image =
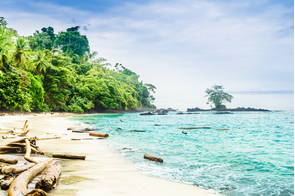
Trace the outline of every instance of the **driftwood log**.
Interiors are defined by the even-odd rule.
[[[58,139],[62,137],[55,135],[43,135],[41,136],[36,136],[36,139],[39,140],[56,139]]]
[[[109,137],[109,135],[107,134],[100,133],[96,133],[90,132],[89,135],[91,136],[104,137]]]
[[[37,189],[50,190],[56,187],[59,177],[62,171],[62,166],[59,164],[55,164],[57,165],[51,165],[47,168],[45,172],[42,176],[40,180],[36,183],[35,188]]]
[[[52,157],[57,158],[72,159],[78,159],[85,160],[86,156],[73,155],[63,154],[52,154]]]
[[[209,127],[181,127],[178,129],[187,129],[185,130],[194,129],[212,129]]]
[[[7,166],[2,167],[1,172],[4,174],[17,174],[27,170],[35,165],[34,163],[28,163],[26,164],[19,164],[15,165]]]
[[[24,159],[25,159],[30,162],[32,162],[37,164],[39,163],[30,157],[31,151],[31,147],[30,143],[28,139],[25,139],[26,145],[26,153],[24,157]]]
[[[146,159],[157,162],[161,162],[162,164],[163,160],[164,159],[157,157],[156,157],[152,155],[145,154],[144,157]]]
[[[12,164],[17,164],[18,160],[14,158],[7,156],[0,156],[0,162],[2,162]]]
[[[48,196],[48,194],[44,191],[41,189],[35,189],[31,191],[24,196]]]
[[[222,129],[215,129],[218,130],[230,130],[226,128]]]
[[[47,167],[53,160],[54,159],[48,159],[44,161],[37,164],[31,168],[26,171],[25,171],[18,176],[11,184],[8,190],[8,196],[21,196],[26,194],[27,192],[28,194],[27,187],[27,186],[31,179],[33,178],[39,173]]]
[[[1,186],[2,191],[3,190],[7,190],[13,181],[16,177],[17,176],[5,175],[4,178],[2,178],[0,182]]]

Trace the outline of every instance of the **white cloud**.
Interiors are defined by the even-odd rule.
[[[157,86],[156,103],[159,107],[179,106],[181,110],[187,107],[207,107],[203,98],[205,89],[215,84],[224,85],[227,90],[238,91],[264,90],[267,85],[266,90],[289,90],[293,88],[293,19],[285,15],[293,14],[293,10],[279,5],[268,6],[260,12],[250,13],[244,10],[250,5],[242,2],[222,3],[187,0],[185,1],[163,1],[152,2],[142,5],[127,3],[121,7],[114,7],[109,12],[97,13],[82,11],[78,9],[64,6],[62,7],[47,3],[31,4],[33,8],[39,11],[34,14],[23,11],[18,14],[5,12],[0,7],[0,12],[7,20],[11,27],[15,28],[21,34],[32,34],[35,30],[40,29],[44,26],[53,26],[58,32],[74,25],[72,19],[79,25],[87,25],[88,31],[80,30],[89,38],[91,49],[98,51],[100,56],[107,58],[112,65],[118,62],[138,73],[143,81]],[[236,106],[246,106],[254,107],[266,97],[255,96],[246,100],[238,96],[231,105]],[[284,108],[293,107],[293,101],[292,96],[283,95],[279,96],[285,104]],[[272,110],[273,104],[263,106]],[[273,98],[273,103],[279,100]],[[272,99],[270,95],[270,103]]]

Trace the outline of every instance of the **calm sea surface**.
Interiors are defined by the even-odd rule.
[[[219,115],[212,112],[205,112],[198,114],[177,115],[172,112],[167,115],[139,116],[139,113],[125,114],[93,115],[70,118],[74,120],[79,120],[83,125],[83,122],[92,122],[91,126],[101,128],[98,132],[109,133],[110,137],[105,140],[109,147],[117,149],[123,156],[133,161],[142,173],[153,176],[194,185],[207,189],[223,195],[238,196],[244,195],[285,196],[294,195],[294,111],[274,111],[272,112],[237,112],[233,114],[227,114]],[[165,163],[157,163],[143,159],[143,154],[151,154],[163,158]],[[210,127],[210,129],[180,130],[179,127]],[[142,130],[147,132],[134,132],[130,130]],[[228,130],[215,130],[217,129],[230,129]],[[188,132],[184,135],[182,131]]]

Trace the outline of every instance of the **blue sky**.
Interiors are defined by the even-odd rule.
[[[92,50],[96,51],[111,64],[120,63],[139,74],[145,83],[153,83],[157,88],[155,105],[159,107],[172,107],[184,110],[189,107],[198,107],[207,108],[204,90],[215,84],[224,85],[226,91],[230,92],[235,98],[231,104],[227,104],[228,107],[238,107],[242,106],[275,109],[293,109],[294,99],[294,1],[259,0],[254,1],[222,0],[152,0],[148,1],[138,0],[121,1],[117,0],[102,1],[88,0],[81,1],[49,0],[45,1],[29,0],[11,0],[9,1],[1,2],[0,15],[6,18],[9,27],[15,28],[22,35],[30,35],[44,27],[52,26],[56,33],[64,30],[69,27],[78,25],[82,26],[81,33],[87,35]]]

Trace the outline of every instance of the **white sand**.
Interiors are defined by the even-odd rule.
[[[67,120],[64,115],[43,115],[34,116],[8,116],[0,117],[0,128],[21,128],[27,118],[30,131],[28,135],[33,136],[44,134],[47,132],[52,133],[59,134],[62,139],[42,140],[36,142],[42,151],[46,152],[46,156],[36,155],[31,155],[32,158],[42,157],[46,158],[53,153],[60,153],[82,155],[86,155],[86,160],[76,160],[54,159],[63,166],[63,171],[58,185],[56,189],[49,192],[49,195],[60,195],[64,196],[69,195],[93,196],[97,195],[106,196],[139,196],[163,195],[176,196],[182,195],[185,196],[204,196],[215,195],[195,186],[164,180],[139,174],[137,170],[132,162],[122,157],[117,151],[110,149],[105,146],[105,141],[101,140],[86,140],[74,141],[70,138],[89,138],[88,133],[73,133],[67,130],[68,127],[80,126],[76,122]],[[34,185],[38,179],[39,175],[29,185],[29,190],[33,189]],[[24,161],[22,155],[18,155],[19,161]],[[2,145],[9,141],[1,139]],[[0,191],[0,195],[5,195],[6,191]]]

